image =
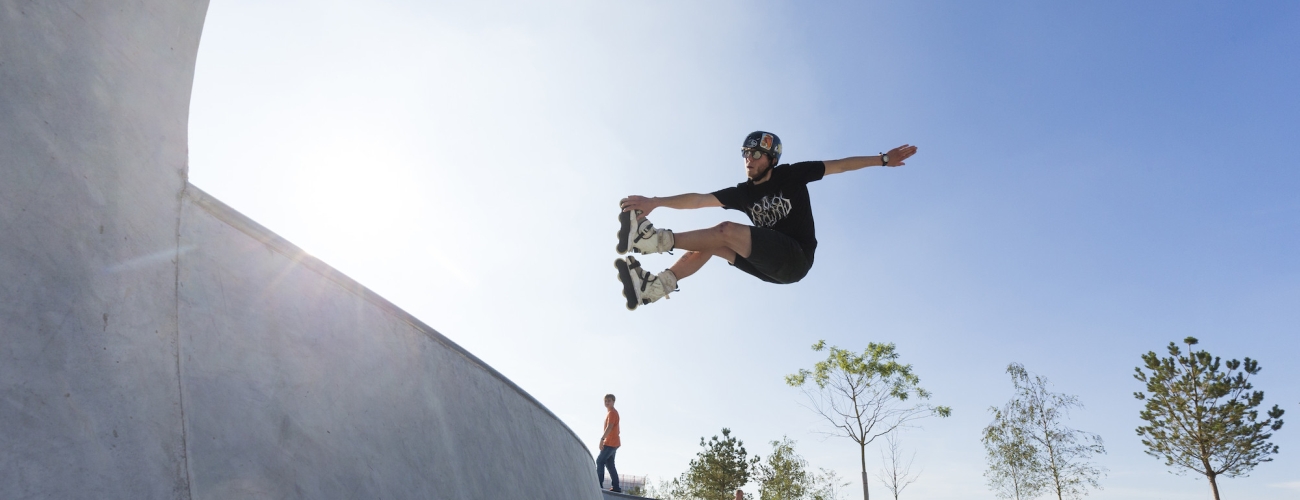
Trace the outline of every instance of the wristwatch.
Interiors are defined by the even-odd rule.
[[[887,154],[885,153],[880,153],[880,154],[882,161],[882,166],[888,166],[889,159]]]

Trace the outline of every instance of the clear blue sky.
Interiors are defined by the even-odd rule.
[[[224,0],[212,3],[201,43],[191,113],[191,181],[425,320],[517,382],[595,445],[603,415],[601,395],[616,392],[624,421],[620,472],[666,478],[682,473],[703,437],[730,426],[752,452],[767,453],[766,442],[788,434],[811,464],[857,478],[857,451],[849,441],[818,436],[823,427],[781,377],[819,359],[808,347],[819,338],[851,350],[891,341],[953,416],[902,436],[925,471],[906,496],[914,499],[987,498],[979,431],[1010,394],[1005,364],[1018,361],[1085,403],[1070,425],[1103,435],[1108,451],[1101,499],[1207,498],[1204,478],[1169,475],[1160,460],[1142,454],[1132,372],[1142,354],[1192,334],[1213,354],[1261,360],[1256,384],[1291,420],[1275,437],[1283,452],[1248,477],[1220,481],[1225,498],[1283,499],[1300,497],[1300,334],[1300,180],[1293,150],[1300,138],[1300,5],[1294,2],[803,2],[473,2],[260,2]],[[712,191],[744,180],[737,147],[756,128],[780,133],[790,161],[872,154],[909,142],[921,150],[904,168],[846,173],[810,185],[820,242],[815,268],[803,282],[783,287],[761,283],[715,260],[667,300],[631,313],[624,310],[613,267],[617,200],[627,194],[658,195]],[[652,216],[658,226],[683,230],[743,219],[739,212],[662,210]],[[650,267],[667,267],[674,257],[646,256]]]

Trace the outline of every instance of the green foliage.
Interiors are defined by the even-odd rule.
[[[1041,473],[1043,466],[1039,459],[1039,452],[1027,434],[1028,422],[1023,420],[1024,413],[1012,413],[996,408],[989,408],[994,415],[994,422],[985,428],[982,440],[985,447],[988,464],[988,470],[984,473],[989,485],[997,497],[1015,500],[1021,500],[1037,497],[1046,485],[1045,476]],[[1011,419],[1022,419],[1015,422]]]
[[[741,442],[731,437],[729,429],[723,429],[723,439],[715,437],[707,442],[701,439],[702,450],[692,462],[688,471],[677,478],[648,486],[644,496],[664,500],[734,500],[734,492],[751,479],[758,483],[761,500],[841,500],[844,488],[849,484],[832,471],[820,468],[820,473],[809,472],[807,463],[794,449],[795,442],[787,437],[771,442],[774,450],[765,461],[756,456],[747,459]],[[749,475],[743,477],[737,470],[748,467]],[[710,481],[708,477],[730,477],[726,480]],[[745,499],[753,499],[748,492]]]
[[[814,479],[807,471],[807,462],[794,451],[795,442],[784,436],[781,441],[771,441],[773,449],[765,461],[757,466],[756,477],[759,486],[760,500],[803,500],[808,498]]]
[[[701,437],[700,445],[704,448],[690,464],[686,475],[690,493],[701,500],[734,500],[734,492],[750,480],[753,466],[762,459],[757,456],[748,458],[742,441],[730,435],[730,429],[722,428],[722,439],[715,435],[707,442]]]
[[[847,388],[849,395],[864,393],[868,388],[884,391],[880,393],[903,402],[914,396],[920,399],[928,399],[931,393],[919,387],[919,379],[912,371],[911,365],[899,363],[895,345],[891,343],[885,344],[870,343],[862,355],[833,346],[827,347],[824,340],[820,340],[811,347],[816,352],[828,351],[828,359],[815,363],[813,370],[800,369],[797,373],[785,377],[787,384],[793,387],[802,387],[810,380],[821,390],[831,390],[838,395],[846,392],[841,388]],[[946,418],[951,410],[947,407],[933,407],[935,414]]]
[[[1136,428],[1149,455],[1165,459],[1167,466],[1179,466],[1174,470],[1180,474],[1189,468],[1209,478],[1214,497],[1218,498],[1216,476],[1223,475],[1230,477],[1245,475],[1260,463],[1271,461],[1279,447],[1267,441],[1282,425],[1283,410],[1274,405],[1262,421],[1258,409],[1264,397],[1263,391],[1254,391],[1248,377],[1260,372],[1258,362],[1248,357],[1243,362],[1233,359],[1224,363],[1206,351],[1191,351],[1199,340],[1188,336],[1183,342],[1189,347],[1186,356],[1173,341],[1168,346],[1169,357],[1162,358],[1152,351],[1142,356],[1147,371],[1137,366],[1134,377],[1145,384],[1147,393],[1134,392],[1136,398],[1146,403],[1139,416],[1149,424]]]
[[[864,352],[860,354],[828,345],[823,340],[812,345],[813,351],[829,353],[826,359],[815,364],[812,370],[802,369],[784,378],[788,385],[803,389],[812,404],[812,409],[828,421],[836,430],[832,434],[847,437],[859,445],[864,496],[868,497],[866,475],[865,447],[879,437],[906,426],[919,419],[930,416],[948,417],[952,410],[945,406],[934,406],[925,402],[932,394],[919,386],[919,378],[913,373],[911,365],[899,363],[895,344],[869,343]]]
[[[1046,378],[1028,373],[1021,364],[1012,363],[1008,367],[1016,393],[1003,409],[993,409],[995,420],[983,433],[990,464],[986,475],[995,491],[1003,498],[1032,498],[1040,488],[1053,492],[1059,500],[1085,497],[1089,488],[1098,488],[1105,471],[1089,462],[1092,457],[1106,452],[1100,436],[1067,427],[1063,422],[1071,408],[1083,408],[1076,396],[1049,392]]]
[[[685,486],[682,482],[685,476],[665,481],[661,481],[656,484],[647,484],[646,492],[642,496],[659,500],[690,500]]]
[[[749,458],[742,441],[732,436],[729,428],[723,428],[721,438],[715,435],[707,441],[702,437],[699,445],[703,448],[690,463],[687,471],[677,478],[670,481],[662,482],[656,487],[650,489],[651,496],[663,500],[734,500],[734,492],[748,482],[757,468],[756,464],[762,459],[757,456]]]

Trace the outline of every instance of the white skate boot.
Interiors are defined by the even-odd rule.
[[[656,229],[648,219],[636,220],[641,211],[627,211],[619,213],[620,226],[616,250],[620,255],[625,254],[630,250],[636,253],[647,254],[669,252],[673,249],[675,239],[671,230],[661,229]]]
[[[618,270],[619,280],[623,285],[623,292],[628,310],[634,310],[640,305],[645,305],[666,297],[676,289],[677,278],[672,271],[667,269],[656,275],[644,270],[634,257],[629,256],[622,259],[617,259],[614,264]]]

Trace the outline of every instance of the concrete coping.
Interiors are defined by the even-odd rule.
[[[565,428],[591,457],[591,452],[579,436],[552,412],[526,391],[486,363],[420,320],[346,275],[283,238],[192,184],[187,183],[182,195],[218,219],[228,224],[309,269],[336,283],[345,289],[395,316],[433,340],[456,352],[505,384],[544,412]],[[620,496],[628,498],[642,498],[624,495]]]
[[[618,493],[608,490],[601,489],[601,492],[605,500],[623,500],[627,499],[644,500],[655,500],[648,497],[643,497],[631,495],[624,493]]]

